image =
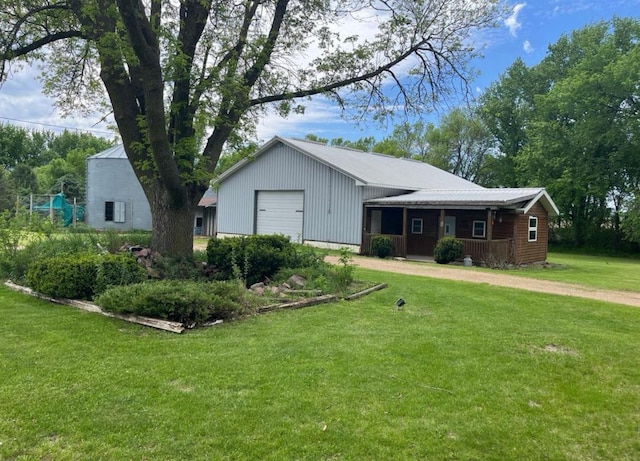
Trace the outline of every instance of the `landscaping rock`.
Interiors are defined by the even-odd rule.
[[[305,278],[299,275],[298,275],[293,274],[288,280],[288,284],[292,287],[304,288],[307,282]]]

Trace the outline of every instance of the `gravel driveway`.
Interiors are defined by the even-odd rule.
[[[593,299],[620,304],[640,307],[640,292],[631,292],[597,289],[586,286],[514,276],[501,271],[489,272],[482,272],[468,268],[444,266],[428,262],[418,262],[358,256],[353,255],[353,264],[363,268],[405,274],[494,285],[531,291]],[[329,256],[325,259],[333,264],[338,264],[338,256]]]

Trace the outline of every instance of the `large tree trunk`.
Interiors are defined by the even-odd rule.
[[[162,255],[174,257],[191,257],[193,254],[193,230],[196,206],[191,201],[182,206],[171,206],[171,204],[161,198],[156,198],[150,201],[153,228],[152,249],[158,252]]]

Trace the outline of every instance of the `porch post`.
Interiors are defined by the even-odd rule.
[[[440,212],[438,228],[438,240],[440,240],[444,235],[444,230],[445,210],[441,208]]]
[[[487,209],[487,233],[486,237],[487,241],[492,241],[493,226],[492,211],[491,209]]]
[[[401,247],[402,254],[398,256],[406,257],[407,255],[407,225],[408,217],[407,208],[403,206],[403,218],[402,249]]]

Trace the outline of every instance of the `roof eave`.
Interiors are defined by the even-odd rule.
[[[550,217],[554,217],[560,215],[559,210],[554,202],[544,188],[537,195],[528,202],[526,206],[522,209],[524,214],[527,214],[536,203],[540,202],[547,212]]]

